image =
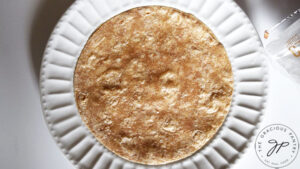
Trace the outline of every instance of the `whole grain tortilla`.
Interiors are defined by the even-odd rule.
[[[74,90],[78,109],[83,120],[94,136],[107,148],[123,158],[138,163],[156,165],[169,163],[189,156],[204,146],[216,133],[222,124],[228,113],[232,97],[233,87],[233,79],[231,65],[223,45],[218,41],[209,28],[194,16],[169,7],[155,6],[148,6],[131,9],[116,16],[103,23],[90,37],[82,51],[77,63],[74,75]]]

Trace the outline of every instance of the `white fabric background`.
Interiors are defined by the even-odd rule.
[[[40,105],[38,84],[40,63],[43,51],[50,34],[56,23],[62,14],[74,0],[1,0],[0,3],[0,169],[72,169],[73,167],[56,145],[47,128],[43,118]],[[266,114],[261,127],[274,123],[279,123],[287,125],[293,129],[300,138],[300,85],[298,85],[277,71],[276,66],[270,66],[270,80],[268,100]],[[300,7],[300,0],[236,0],[243,9],[247,13],[262,38],[263,30],[268,28],[296,9]],[[234,165],[233,169],[240,169],[267,168],[258,159],[255,154],[253,142],[244,155]],[[300,156],[294,162],[285,169],[295,169],[300,167]]]

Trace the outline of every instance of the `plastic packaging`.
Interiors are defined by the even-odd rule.
[[[296,80],[300,85],[300,9],[298,9],[273,27],[265,31],[264,38],[265,49],[271,58],[276,61],[279,65],[283,67],[283,70],[287,72],[292,79]]]

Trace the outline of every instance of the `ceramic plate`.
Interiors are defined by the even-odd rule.
[[[256,130],[264,111],[267,82],[267,71],[263,49],[258,36],[248,18],[232,0],[113,0],[77,0],[65,13],[56,26],[51,36],[45,51],[42,63],[40,79],[41,101],[45,119],[50,131],[59,147],[76,168],[119,169],[166,168],[179,169],[183,168],[190,169],[220,169],[229,168],[246,148]],[[132,8],[147,5],[160,5],[173,7],[188,13],[192,13],[209,27],[224,46],[231,61],[234,77],[234,93],[230,111],[223,125],[211,142],[191,156],[179,161],[165,165],[157,166],[151,166],[136,164],[121,158],[108,150],[96,140],[82,121],[77,109],[73,91],[73,75],[77,60],[83,47],[92,33],[101,23],[122,12]]]

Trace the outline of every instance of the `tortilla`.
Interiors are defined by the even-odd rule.
[[[77,63],[74,75],[74,90],[78,109],[83,121],[100,143],[113,152],[123,158],[133,162],[152,165],[165,164],[188,157],[208,143],[218,131],[229,111],[233,89],[233,78],[231,65],[224,47],[217,39],[209,28],[194,16],[169,7],[155,6],[147,6],[132,9],[122,13],[110,19],[98,27],[96,31],[91,35],[82,51]]]

